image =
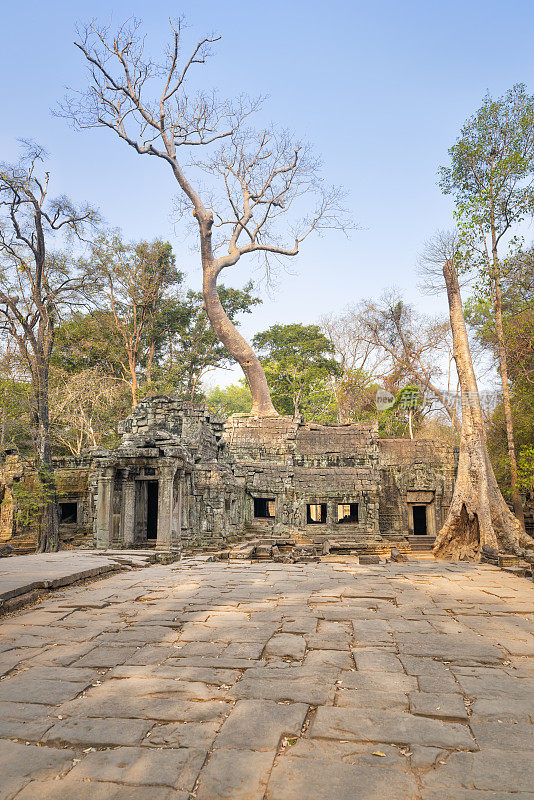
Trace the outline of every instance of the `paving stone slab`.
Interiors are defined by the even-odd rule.
[[[87,682],[75,682],[56,680],[33,679],[25,673],[6,678],[0,682],[0,701],[4,701],[50,705],[55,705],[74,698],[91,684]]]
[[[349,689],[339,688],[336,693],[334,704],[335,706],[352,708],[392,710],[408,710],[409,706],[408,695],[404,693],[396,692],[371,691],[356,689]]]
[[[53,777],[60,774],[71,766],[76,753],[71,750],[59,750],[48,747],[40,747],[33,745],[27,745],[6,740],[0,740],[0,775],[2,779],[9,778],[30,778]]]
[[[292,659],[298,661],[303,658],[306,648],[306,640],[301,636],[289,633],[279,633],[271,637],[267,643],[264,650],[264,657],[272,657]]]
[[[134,718],[165,721],[201,721],[214,718],[227,713],[229,709],[229,703],[225,701],[199,701],[181,698],[176,694],[174,699],[159,699],[151,697],[121,697],[118,693],[110,697],[88,697],[59,706],[57,712],[63,716],[79,716],[103,718],[109,716],[115,718]]]
[[[69,772],[73,780],[111,781],[129,785],[166,786],[183,791],[191,792],[206,756],[206,751],[184,748],[168,750],[152,750],[136,747],[120,747],[116,749],[89,753]]]
[[[488,642],[481,636],[476,635],[414,634],[398,634],[396,638],[401,654],[419,656],[423,655],[429,657],[440,659],[444,661],[460,663],[500,664],[505,658],[505,654],[502,649]]]
[[[311,705],[323,705],[333,701],[335,691],[334,687],[308,677],[282,680],[275,678],[244,678],[238,681],[228,694],[237,699],[269,699],[277,701],[287,701],[305,703]]]
[[[398,657],[393,653],[374,650],[358,649],[354,649],[353,656],[358,670],[375,672],[404,673],[403,667]]]
[[[464,721],[469,719],[463,699],[462,695],[455,693],[444,693],[414,692],[410,694],[410,712],[416,715],[441,719]]]
[[[325,707],[319,708],[308,732],[311,737],[380,742],[404,745],[422,745],[449,748],[475,749],[476,745],[466,726],[456,723],[446,723],[439,720],[417,717],[407,713],[399,712],[378,711],[359,712],[352,708]]]
[[[451,754],[446,764],[438,770],[423,778],[425,786],[432,788],[443,786],[446,790],[451,784],[484,792],[491,791],[499,791],[512,793],[519,792],[531,792],[534,785],[534,763],[530,752],[514,752],[498,750],[486,750],[476,753],[455,753]]]
[[[266,800],[330,800],[334,799],[339,800],[389,800],[393,797],[397,800],[414,800],[416,789],[414,777],[393,771],[386,772],[384,768],[345,764],[341,770],[340,765],[325,761],[291,757],[285,757],[280,759],[273,769],[266,794]]]
[[[263,800],[275,752],[266,752],[239,750],[220,749],[213,752],[201,773],[195,795],[197,800]]]
[[[131,745],[138,744],[150,729],[153,723],[142,720],[130,719],[113,719],[109,717],[105,719],[89,718],[69,719],[57,721],[47,732],[42,741],[49,744],[94,745],[98,746]]]
[[[31,781],[17,796],[17,800],[189,800],[189,793],[162,787],[147,787],[123,786],[117,783],[88,781],[78,781],[68,777],[60,780],[51,782]]]
[[[267,700],[239,700],[224,723],[215,742],[215,748],[223,748],[249,750],[275,750],[283,736],[289,736],[294,737],[299,735],[309,707],[303,703],[280,704]]]
[[[489,722],[471,722],[471,729],[481,749],[490,749],[520,751],[534,751],[534,728],[529,724]]]
[[[340,687],[348,689],[359,689],[374,692],[407,692],[416,690],[418,687],[417,679],[413,676],[409,676],[397,673],[385,672],[378,672],[374,673],[366,671],[342,671],[338,678],[337,683]]]
[[[223,716],[201,722],[186,722],[163,724],[157,724],[152,727],[143,742],[143,746],[152,747],[163,747],[172,748],[176,747],[193,748],[204,750],[209,750],[212,746],[216,736],[223,722]]]

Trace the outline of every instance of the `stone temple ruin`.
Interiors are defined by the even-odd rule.
[[[195,407],[164,395],[140,402],[130,417],[121,423],[122,442],[115,450],[93,450],[86,462],[76,467],[77,496],[61,496],[62,536],[75,530],[98,548],[153,548],[165,552],[219,551],[219,555],[250,555],[288,559],[346,550],[365,556],[388,555],[392,545],[406,552],[414,542],[431,541],[445,518],[452,495],[455,471],[454,448],[427,440],[379,439],[376,424],[319,425],[286,416],[260,418],[247,414],[232,415],[226,422],[205,408]],[[81,490],[81,473],[86,476],[85,489]]]
[[[122,442],[115,450],[95,450],[79,462],[58,464],[62,542],[67,546],[95,546],[99,548],[152,548],[167,553],[218,551],[221,557],[235,555],[292,559],[330,552],[355,552],[362,556],[388,555],[393,545],[402,553],[423,542],[430,543],[445,518],[452,497],[456,462],[454,448],[428,440],[380,439],[376,424],[319,425],[286,416],[260,418],[249,414],[237,414],[224,421],[209,410],[165,396],[155,396],[139,403],[130,417],[120,424]],[[4,502],[0,541],[9,541],[17,553],[35,548],[30,535],[15,525],[15,515]],[[4,493],[9,493],[9,476],[4,468]],[[22,478],[11,470],[11,483]]]

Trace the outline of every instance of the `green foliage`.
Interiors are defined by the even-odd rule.
[[[235,413],[250,413],[252,406],[252,396],[248,385],[243,378],[238,384],[233,384],[223,388],[217,386],[207,393],[206,397],[206,401],[210,408],[220,415],[226,418]]]
[[[16,512],[16,528],[31,529],[40,528],[44,507],[54,498],[54,493],[49,486],[53,486],[53,475],[41,468],[41,474],[36,473],[31,476],[26,476],[21,480],[14,482],[12,488],[13,501]]]
[[[528,490],[529,450],[534,438],[534,248],[519,253],[507,263],[507,269],[502,281],[503,328],[510,385],[512,414],[522,492]],[[502,402],[492,415],[487,431],[489,452],[497,479],[504,494],[509,496],[510,472],[504,416]],[[495,356],[497,344],[495,332],[492,304],[485,295],[476,295],[466,303],[466,319],[481,346]]]
[[[274,325],[266,331],[258,334],[253,339],[253,344],[258,349],[275,408],[282,414],[294,414],[303,413],[306,419],[330,421],[335,418],[336,406],[333,379],[341,374],[341,367],[333,357],[334,349],[332,344],[317,325],[306,325],[295,323],[287,325]]]
[[[534,97],[528,95],[524,84],[516,84],[502,97],[495,99],[487,95],[478,111],[464,124],[457,142],[449,149],[450,165],[440,169],[440,185],[444,193],[454,195],[456,208],[455,215],[460,234],[460,252],[457,260],[464,270],[475,269],[478,275],[478,292],[491,291],[497,248],[505,243],[503,237],[507,237],[508,256],[516,253],[520,245],[520,239],[514,235],[514,228],[534,212]]]
[[[518,459],[519,487],[521,492],[532,494],[534,493],[534,445],[526,445],[520,448]]]

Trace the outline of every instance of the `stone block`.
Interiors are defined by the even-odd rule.
[[[337,800],[389,800],[393,797],[397,800],[413,800],[417,790],[413,776],[386,770],[379,766],[373,767],[354,764],[339,764],[317,759],[289,757],[281,758],[273,770],[266,795],[266,800]]]
[[[295,737],[299,735],[309,707],[301,703],[281,704],[267,700],[239,700],[222,727],[215,743],[215,748],[225,748],[239,750],[266,750],[275,751],[284,735]]]
[[[218,749],[211,754],[207,763],[201,773],[195,795],[197,800],[254,800],[263,800],[267,786],[270,771],[276,752],[265,752],[248,750],[240,750]]]
[[[443,692],[441,693],[415,692],[410,694],[410,712],[416,715],[441,719],[445,719],[463,721],[468,721],[468,716],[462,696],[460,694]]]
[[[120,745],[133,745],[138,744],[152,726],[152,722],[135,719],[115,719],[80,718],[59,720],[51,727],[43,738],[43,742],[59,745],[67,744],[72,745],[109,746]]]
[[[474,749],[476,745],[467,728],[463,725],[455,723],[446,723],[440,720],[417,717],[407,713],[400,712],[378,711],[358,712],[351,708],[320,707],[310,727],[310,736],[314,737],[406,745],[417,745],[450,748]]]
[[[168,750],[151,750],[135,747],[120,747],[113,750],[100,751],[89,753],[72,769],[68,776],[75,780],[107,781],[130,785],[165,786],[183,791],[192,791],[206,755],[205,751],[184,748]]]

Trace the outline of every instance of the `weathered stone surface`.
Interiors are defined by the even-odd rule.
[[[17,800],[188,800],[190,794],[163,787],[133,786],[126,786],[115,783],[96,781],[78,781],[68,777],[61,780],[49,782],[32,781],[17,796]]]
[[[469,663],[496,664],[500,663],[505,657],[503,650],[477,635],[462,636],[458,635],[451,636],[443,634],[398,634],[397,639],[401,654],[416,655],[423,655],[451,662],[463,664]]]
[[[262,678],[249,678],[245,677],[236,683],[231,691],[231,695],[236,698],[267,699],[278,701],[289,701],[314,705],[322,705],[333,701],[335,689],[309,677],[304,677],[285,680]]]
[[[9,617],[9,638],[0,639],[0,658],[12,655],[14,672],[0,683],[3,692],[14,686],[26,702],[0,699],[0,738],[19,749],[9,757],[8,775],[0,770],[0,800],[189,800],[195,771],[204,800],[279,797],[344,797],[380,797],[386,780],[390,798],[403,797],[408,780],[408,798],[426,800],[531,800],[522,763],[532,756],[534,667],[529,656],[507,656],[498,643],[530,635],[533,618],[519,610],[523,580],[479,565],[416,561],[370,569],[338,556],[332,563],[288,565],[185,562],[168,567],[158,565],[108,578],[96,585],[65,590],[56,600],[46,599],[31,615],[18,642],[17,614]],[[174,623],[192,625],[224,639],[119,647],[111,639],[123,630],[179,631]],[[327,649],[308,649],[301,664],[277,653],[260,659],[264,646],[288,620],[306,620],[312,624],[282,633],[295,641],[311,636]],[[63,626],[63,631],[91,641],[55,644],[56,629]],[[429,652],[408,653],[416,639],[429,642]],[[456,646],[471,638],[465,661]],[[423,780],[422,791],[413,786],[413,768]],[[504,658],[486,663],[495,646]],[[65,689],[75,691],[80,695],[63,701]],[[242,642],[250,625],[253,640]],[[299,796],[300,780],[306,780],[305,793]],[[87,656],[98,664],[78,664]],[[97,646],[102,633],[110,640]],[[87,768],[93,777],[80,777]]]
[[[251,750],[276,750],[283,735],[298,736],[305,719],[309,707],[303,703],[280,704],[267,700],[239,700],[220,730],[215,747],[220,748]]]
[[[216,718],[201,722],[185,722],[166,724],[158,724],[151,728],[142,744],[148,747],[168,747],[193,748],[204,750],[210,749],[221,726],[223,718]]]
[[[340,673],[337,683],[339,686],[348,689],[359,689],[374,692],[407,692],[417,690],[417,681],[415,677],[403,675],[398,673],[388,672],[350,671],[344,671]]]
[[[73,698],[82,692],[86,686],[90,685],[88,681],[81,683],[55,680],[34,680],[29,676],[22,674],[4,679],[0,684],[0,701],[54,705]]]
[[[531,753],[522,751],[516,753],[508,751],[494,750],[487,750],[477,753],[452,753],[446,764],[438,770],[423,777],[425,787],[435,789],[443,786],[444,793],[453,786],[461,786],[467,789],[475,789],[485,793],[489,791],[500,791],[509,793],[526,792],[530,793],[533,787],[534,767]]]
[[[91,745],[101,746],[124,745],[137,745],[154,723],[133,719],[113,719],[109,717],[105,719],[88,718],[70,719],[58,721],[51,727],[43,738],[45,742],[52,744]]]
[[[379,672],[402,673],[403,669],[402,665],[398,658],[395,654],[378,650],[356,649],[353,654],[358,670],[364,671]]]
[[[58,750],[48,747],[27,746],[19,743],[0,739],[0,775],[3,780],[7,778],[38,778],[53,777],[60,774],[71,766],[75,753],[71,750]]]
[[[412,714],[429,717],[462,721],[468,721],[468,716],[462,696],[458,694],[444,692],[440,694],[423,692],[415,692],[410,694],[410,710]]]
[[[397,692],[373,691],[367,691],[348,689],[340,689],[336,692],[335,705],[341,707],[368,709],[397,710],[408,710],[409,705],[408,696],[405,694]]]
[[[120,747],[113,750],[89,753],[69,772],[73,780],[111,781],[126,784],[153,786],[166,786],[184,791],[192,790],[206,756],[205,751],[183,748],[166,751],[132,747]]]
[[[275,753],[255,751],[220,749],[213,752],[201,773],[195,800],[250,800],[263,800],[269,776]]]
[[[352,765],[341,765],[315,759],[285,757],[280,760],[273,770],[265,800],[330,800],[340,800],[389,800],[393,797],[397,800],[413,800],[416,790],[416,786],[413,776],[392,772],[387,772],[379,767]]]
[[[310,736],[314,737],[347,740],[380,742],[413,745],[417,744],[437,747],[474,749],[476,745],[469,732],[463,725],[452,723],[445,723],[439,720],[423,718],[400,712],[377,711],[359,712],[352,708],[320,707],[310,728]]]
[[[306,647],[306,642],[303,637],[295,634],[285,633],[273,635],[267,643],[264,652],[264,657],[275,657],[283,659],[301,660],[304,655]]]
[[[493,722],[472,722],[471,728],[476,739],[481,749],[492,749],[516,751],[534,751],[534,730],[530,724],[505,723]]]

